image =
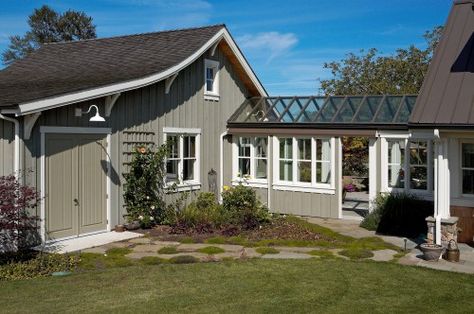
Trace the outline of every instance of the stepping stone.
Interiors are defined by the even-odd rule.
[[[244,248],[242,252],[240,254],[240,258],[246,259],[244,258],[251,258],[260,257],[263,255],[259,253],[253,248]]]
[[[199,249],[211,246],[216,246],[217,248],[217,245],[205,244],[181,244],[176,248],[181,252],[193,252],[199,250]]]
[[[307,259],[314,258],[310,255],[302,253],[288,252],[283,251],[277,254],[266,254],[262,256],[262,258],[267,259]]]
[[[213,246],[221,248],[228,252],[241,252],[244,248],[244,247],[240,245],[222,244],[211,244],[207,246]]]
[[[277,250],[281,252],[282,251],[300,253],[306,253],[317,250],[321,250],[319,248],[307,247],[280,247],[276,246],[278,247],[273,247]]]
[[[157,256],[157,254],[156,253],[148,252],[133,252],[128,254],[124,256],[131,259],[141,259],[142,257],[153,256]]]
[[[129,240],[128,242],[138,244],[149,244],[153,241],[150,238],[142,237],[138,238],[137,238]]]
[[[209,256],[206,254],[193,252],[193,253],[182,252],[184,253],[170,254],[154,254],[154,256],[156,256],[160,258],[166,259],[168,260],[174,257],[181,256],[193,256],[199,259],[200,260],[204,260]]]
[[[161,246],[178,246],[182,244],[180,242],[172,241],[153,241],[153,243]]]
[[[397,252],[393,250],[387,249],[383,250],[381,250],[373,251],[374,256],[368,259],[370,259],[376,261],[390,261],[392,260],[394,255],[398,253]]]
[[[100,247],[95,247],[87,249],[81,251],[81,253],[88,253],[101,254],[105,254],[107,248],[103,246],[98,246]]]
[[[139,244],[132,248],[133,251],[136,252],[150,252],[157,253],[157,251],[163,247],[162,245],[150,244]]]

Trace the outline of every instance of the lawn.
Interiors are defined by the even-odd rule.
[[[384,313],[395,312],[429,312],[474,313],[474,276],[398,265],[393,263],[359,262],[323,259],[301,260],[254,260],[178,265],[171,264],[153,265],[139,265],[78,273],[65,277],[52,277],[20,281],[0,282],[1,308],[3,313],[82,312],[194,312],[322,312],[327,313],[358,312]]]

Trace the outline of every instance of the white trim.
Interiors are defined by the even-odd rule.
[[[220,96],[220,86],[219,82],[220,78],[220,65],[218,61],[209,59],[205,59],[204,62],[204,99],[207,100],[219,100]],[[213,86],[213,90],[208,92],[207,87],[207,69],[210,68],[214,69]]]
[[[234,53],[252,82],[262,96],[267,96],[266,92],[227,30],[224,28],[218,32],[207,42],[190,56],[178,64],[162,72],[138,79],[125,82],[68,94],[19,104],[19,109],[15,114],[22,115],[54,108],[88,100],[106,96],[146,86],[160,81],[185,68],[195,61],[217,42],[224,38],[233,52]]]
[[[201,179],[200,175],[201,167],[200,157],[201,133],[201,128],[185,128],[167,127],[163,127],[163,143],[166,143],[167,137],[168,134],[179,136],[179,143],[180,161],[178,165],[178,176],[179,184],[173,183],[168,184],[165,188],[169,189],[167,193],[179,192],[184,191],[197,190],[201,188]],[[184,158],[183,155],[183,135],[195,135],[195,162],[193,171],[194,179],[192,180],[183,181],[182,178]],[[174,186],[174,189],[171,188]],[[166,160],[165,163],[166,166]]]
[[[201,129],[199,128],[187,128],[169,127],[163,127],[163,133],[174,134],[201,134]],[[166,135],[164,138],[164,141],[166,141]]]
[[[339,219],[343,219],[343,200],[342,196],[343,186],[342,178],[343,168],[343,147],[341,137],[337,137],[338,149],[338,166],[339,172],[337,177],[338,193],[337,197],[338,201],[338,217]]]
[[[14,150],[13,155],[14,161],[13,168],[15,175],[17,179],[21,180],[22,176],[20,174],[21,166],[20,145],[20,122],[16,119],[4,116],[5,115],[0,114],[0,118],[13,123],[14,125]]]
[[[23,137],[25,140],[29,140],[31,135],[32,130],[37,120],[41,114],[41,112],[37,112],[39,113],[35,113],[27,115],[24,118],[24,132]]]
[[[106,184],[106,189],[107,193],[106,204],[107,229],[105,230],[94,232],[95,233],[107,232],[111,230],[111,188],[112,184],[111,179],[111,164],[112,160],[110,159],[111,147],[111,128],[102,128],[60,127],[40,126],[40,170],[41,171],[40,178],[40,235],[43,243],[47,242],[46,241],[45,212],[45,161],[45,136],[47,133],[83,134],[106,134],[106,141],[107,147],[106,151],[108,162]],[[71,236],[71,238],[75,238],[79,236]]]
[[[243,136],[233,136],[232,141],[232,177],[231,181],[232,185],[237,185],[241,184],[252,187],[259,188],[267,188],[270,174],[269,169],[270,149],[269,136],[242,135]],[[237,174],[239,173],[238,165],[239,155],[238,148],[238,144],[239,138],[250,138],[250,156],[247,158],[250,159],[250,178],[239,177]],[[261,138],[267,140],[266,158],[260,157],[256,157],[255,148],[255,142],[256,138]],[[267,178],[256,178],[256,159],[265,159],[267,162],[267,169],[266,174]]]
[[[234,178],[232,181],[232,185],[236,186],[237,185],[243,185],[258,188],[267,188],[268,186],[268,181],[266,180],[238,178]]]
[[[224,141],[225,135],[226,137],[228,133],[227,130],[220,134],[220,175],[219,173],[220,177],[219,195],[218,199],[221,204],[222,202],[222,195],[224,184]]]
[[[272,184],[274,190],[288,191],[307,192],[322,194],[327,194],[334,195],[336,191],[335,189],[329,187],[325,188],[321,187],[316,187],[309,185],[302,184],[288,183],[276,182]]]
[[[111,115],[111,110],[112,112],[113,107],[118,99],[120,97],[121,93],[117,93],[117,94],[106,96],[105,101],[105,116],[108,117]],[[81,114],[82,116],[82,111]]]
[[[377,196],[377,158],[378,138],[369,138],[369,212],[373,211],[374,207],[374,203]]]
[[[165,80],[165,94],[169,94],[170,89],[172,85],[179,73],[180,72],[176,72]]]
[[[218,46],[220,44],[220,40],[216,42],[216,44],[215,42],[211,48],[210,55],[213,56],[214,56]]]

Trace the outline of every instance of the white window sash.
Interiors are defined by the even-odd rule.
[[[268,168],[268,139],[264,137],[254,136],[235,136],[233,142],[233,154],[232,178],[232,182],[236,184],[244,183],[249,185],[253,185],[259,187],[266,187],[268,176],[269,175]],[[266,140],[267,144],[266,151],[267,157],[256,157],[256,138],[262,138]],[[267,160],[266,174],[267,178],[256,178],[257,168],[257,160]],[[240,138],[245,138],[249,139],[250,156],[241,156],[239,147],[240,147]],[[240,172],[240,163],[239,163],[241,159],[248,159],[250,162],[250,174],[248,177],[244,177]]]

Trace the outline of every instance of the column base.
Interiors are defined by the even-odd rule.
[[[451,240],[455,240],[457,242],[458,229],[457,225],[458,221],[458,217],[451,217],[446,219],[441,219],[441,244],[446,247]],[[436,238],[436,219],[430,215],[426,220],[428,229],[427,236],[427,243],[434,243]]]

